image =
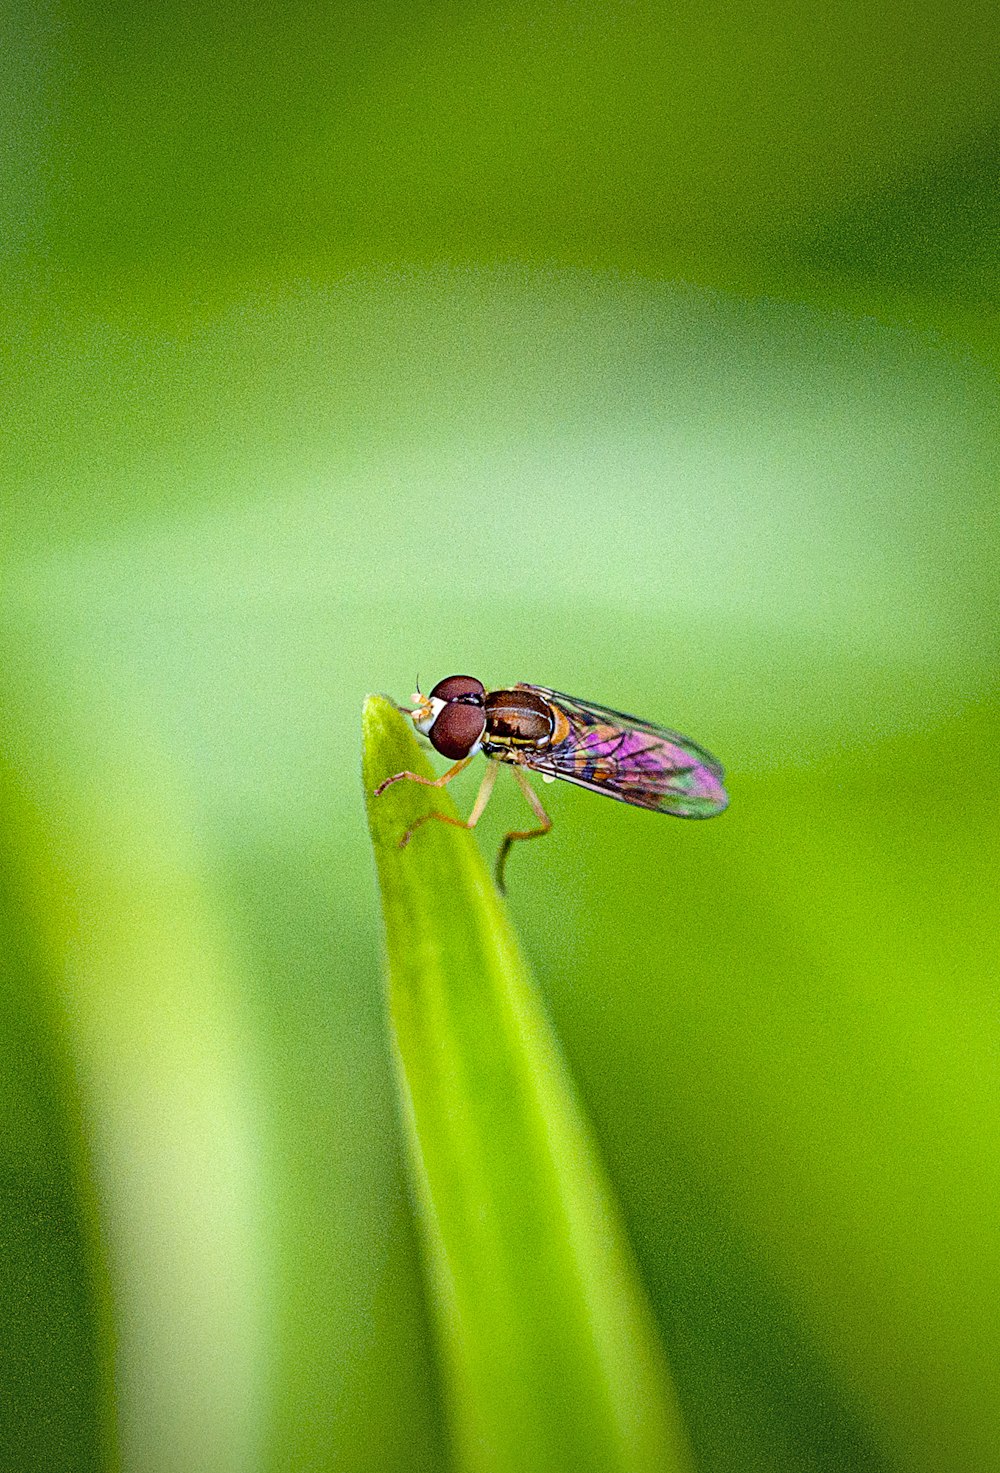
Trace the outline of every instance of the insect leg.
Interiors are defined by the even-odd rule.
[[[509,832],[503,840],[496,863],[496,882],[501,894],[505,893],[504,868],[509,850],[515,841],[543,836],[551,829],[552,821],[522,770],[514,765],[513,773],[535,815],[539,819],[540,827],[529,830]]]
[[[467,820],[461,820],[434,810],[419,817],[404,834],[400,841],[399,847],[405,847],[420,826],[430,820],[435,819],[460,828],[471,830],[477,824],[488,801],[494,785],[499,767],[497,762],[489,760],[474,805]],[[466,758],[458,766],[462,765],[470,759]]]
[[[430,779],[406,770],[396,773],[385,780],[374,790],[373,797],[378,797],[391,785],[400,780],[409,780],[428,787],[440,788],[444,786],[466,766],[471,759],[471,755],[459,760],[441,776],[436,779]]]

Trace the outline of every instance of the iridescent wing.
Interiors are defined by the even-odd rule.
[[[545,777],[559,778],[632,805],[687,818],[708,818],[726,809],[728,799],[723,783],[723,769],[714,757],[685,736],[634,717],[542,687],[519,682],[518,688],[535,692],[564,715],[569,731],[558,744],[540,750],[518,749],[517,761]]]

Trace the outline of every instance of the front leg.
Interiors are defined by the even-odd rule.
[[[459,760],[440,777],[436,779],[430,779],[407,770],[396,773],[385,780],[374,790],[373,797],[378,797],[391,785],[401,780],[409,780],[424,786],[435,788],[442,788],[471,761],[471,755]]]
[[[452,816],[433,810],[419,817],[404,834],[399,842],[399,847],[403,848],[407,845],[417,829],[430,820],[435,819],[463,829],[471,830],[476,826],[487,803],[499,770],[499,764],[494,761],[489,761],[472,810],[467,820],[461,820]],[[433,784],[424,780],[425,785],[439,787],[442,783]],[[471,759],[466,757],[457,766],[462,766]]]

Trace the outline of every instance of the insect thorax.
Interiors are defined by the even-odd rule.
[[[518,748],[535,748],[547,746],[551,739],[555,722],[551,706],[534,692],[519,690],[499,690],[487,693],[485,700],[486,726],[483,742],[484,751],[504,761],[504,754]]]

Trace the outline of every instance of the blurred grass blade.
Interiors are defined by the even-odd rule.
[[[609,1190],[559,1052],[502,906],[472,835],[444,824],[426,824],[405,851],[397,843],[409,823],[432,807],[455,812],[446,794],[404,781],[373,802],[371,792],[387,775],[405,768],[432,776],[405,719],[386,698],[370,697],[364,713],[364,780],[385,912],[389,967],[389,1005],[410,1159],[436,1308],[459,1468],[485,1473],[589,1473],[678,1473],[693,1467],[668,1373]]]

